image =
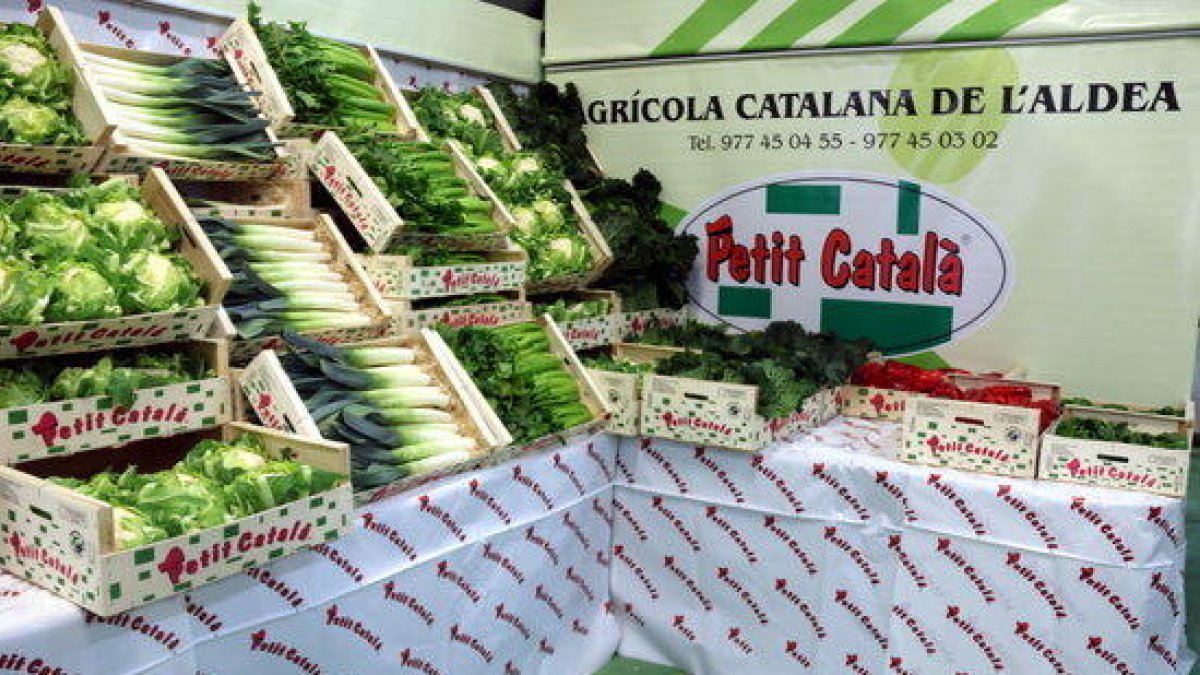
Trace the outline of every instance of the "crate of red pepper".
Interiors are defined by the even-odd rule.
[[[970,372],[957,369],[929,369],[893,360],[873,360],[856,369],[851,378],[851,384],[842,387],[838,393],[839,411],[843,416],[899,421],[904,418],[905,402],[913,398],[938,397],[959,399],[963,396],[951,379],[955,376],[971,376]],[[1000,377],[996,374],[984,377]]]
[[[979,376],[952,372],[947,374],[946,381],[931,388],[924,398],[910,398],[905,406],[902,460],[915,463],[1011,476],[1032,478],[1036,472],[1038,451],[1042,435],[1060,415],[1060,388],[1056,384],[1001,379],[994,376]]]

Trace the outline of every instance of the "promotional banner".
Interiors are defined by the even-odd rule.
[[[750,330],[773,320],[796,320],[810,327],[873,340],[886,354],[916,356],[927,364],[1022,373],[1031,378],[1060,382],[1070,394],[1115,401],[1178,405],[1190,396],[1200,298],[1200,227],[1195,186],[1200,175],[1200,141],[1195,134],[1200,86],[1193,64],[1200,55],[1200,41],[1182,38],[1061,45],[902,51],[679,63],[556,73],[553,81],[579,85],[593,149],[613,175],[629,175],[644,166],[658,175],[681,230],[698,236],[701,250],[688,288],[698,315]]]
[[[551,65],[588,61],[805,48],[971,41],[1054,36],[1084,36],[1184,29],[1200,26],[1200,5],[1190,0],[1141,0],[1135,4],[1118,0],[764,0],[606,0],[557,0],[546,4],[546,64]]]

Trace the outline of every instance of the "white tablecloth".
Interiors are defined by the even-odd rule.
[[[625,439],[617,456],[612,600],[622,628],[621,654],[681,666],[695,674],[772,673],[946,674],[954,672],[1073,673],[1078,675],[1188,673],[1193,658],[1184,645],[1182,568],[1184,556],[1182,501],[1153,496],[930,469],[891,461],[896,425],[840,419],[812,434],[757,456],[641,439]]]
[[[100,619],[8,575],[0,574],[0,670],[65,675],[293,673],[355,675],[370,673],[588,675],[612,655],[618,639],[616,623],[607,610],[612,469],[617,440],[601,436],[430,485],[360,510],[357,531],[334,543],[285,558],[251,575],[239,575],[110,619]]]

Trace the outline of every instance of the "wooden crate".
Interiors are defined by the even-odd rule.
[[[621,300],[619,295],[612,291],[600,290],[584,290],[567,293],[562,296],[569,301],[607,300],[610,304],[610,310],[606,315],[569,321],[555,321],[572,349],[580,351],[611,345],[621,340],[618,324],[621,313]]]
[[[266,563],[305,547],[336,539],[352,530],[352,497],[348,480],[328,491],[216,527],[131,549],[116,548],[113,506],[49,482],[18,467],[0,466],[0,506],[10,515],[0,523],[0,568],[50,591],[96,614],[107,616],[141,606]],[[299,437],[241,423],[231,423],[205,434],[228,438],[249,434],[259,437],[273,456],[292,458],[315,467],[349,475],[349,454],[346,445]],[[154,454],[156,441],[143,441],[135,450]]]
[[[253,89],[262,92],[261,107],[281,137],[307,137],[322,130],[340,128],[297,122],[295,110],[270,61],[256,33],[247,20],[238,18],[218,41],[219,49],[229,57]],[[402,96],[376,51],[370,46],[350,45],[362,53],[374,67],[373,84],[381,93],[385,101],[395,106],[396,112],[393,120],[398,131],[391,135],[417,140],[427,140],[427,136],[418,124],[406,99]]]
[[[1186,497],[1195,417],[1194,403],[1188,401],[1183,417],[1156,414],[1132,405],[1128,411],[1095,406],[1066,405],[1060,422],[1070,418],[1091,418],[1113,423],[1125,422],[1134,430],[1156,434],[1179,433],[1188,439],[1188,447],[1176,449],[1150,447],[1125,443],[1076,438],[1056,435],[1057,423],[1042,439],[1037,478],[1158,494],[1182,498]]]
[[[384,193],[362,167],[346,145],[332,131],[321,135],[313,151],[310,168],[315,177],[328,191],[372,252],[385,252],[394,241],[401,240],[406,243],[475,250],[502,249],[508,247],[505,235],[513,225],[512,215],[479,176],[456,144],[450,142],[444,146],[454,162],[456,173],[467,182],[476,196],[493,204],[493,218],[498,228],[497,234],[466,237],[404,232],[404,219],[392,206]]]
[[[412,300],[520,290],[524,288],[528,255],[516,246],[508,250],[481,252],[488,262],[416,267],[411,257],[404,255],[370,254],[359,256],[360,262],[381,295],[390,300]]]
[[[341,274],[351,287],[360,305],[372,319],[371,324],[357,328],[302,332],[305,336],[328,343],[338,344],[379,338],[387,335],[392,322],[390,309],[374,287],[356,256],[329,217],[322,213],[310,218],[253,218],[249,219],[231,218],[235,222],[245,220],[258,223],[290,227],[306,231],[312,231],[331,253],[330,267]],[[256,338],[235,340],[231,350],[231,362],[235,365],[242,365],[248,362],[262,350],[279,348],[284,343],[280,336],[261,336]]]
[[[212,376],[198,380],[137,390],[131,405],[115,405],[111,397],[101,396],[49,402],[0,410],[0,464],[12,464],[46,457],[67,455],[91,449],[112,446],[144,438],[159,438],[221,425],[231,420],[230,391],[227,342],[219,339],[176,344],[176,350],[199,355],[213,372]]]
[[[912,463],[1032,479],[1036,475],[1038,450],[1041,438],[1039,409],[933,398],[910,398],[905,404],[901,460]],[[1060,387],[1056,384],[975,376],[951,375],[951,381],[962,389],[975,389],[998,384],[1029,386],[1036,401],[1045,398],[1060,400]]]
[[[688,311],[685,307],[678,309],[669,309],[665,308],[636,311],[623,311],[617,319],[619,340],[628,340],[640,338],[652,327],[668,328],[683,325],[688,321],[689,315]]]
[[[903,421],[907,401],[917,398],[927,398],[927,395],[921,393],[849,384],[838,389],[838,401],[840,412],[843,416],[892,421]]]
[[[121,121],[85,60],[85,54],[92,53],[146,65],[171,66],[190,57],[126,49],[78,42],[66,26],[57,26],[50,39],[55,49],[74,70],[77,79],[75,108],[86,136],[105,146],[105,151],[92,170],[97,173],[111,174],[140,173],[157,166],[174,178],[189,180],[237,180],[275,177],[289,172],[285,153],[277,147],[272,160],[262,162],[169,158],[130,146],[130,140],[121,130]],[[231,58],[225,57],[235,77],[244,88],[250,88]],[[269,127],[266,131],[269,140],[278,140]]]
[[[494,326],[533,320],[532,303],[525,301],[523,291],[500,293],[508,298],[504,301],[464,305],[430,307],[418,309],[409,300],[394,300],[389,302],[393,317],[393,333],[402,334],[423,329],[444,326],[459,328],[467,326]]]
[[[311,205],[311,186],[307,176],[303,179],[264,179],[230,182],[210,181],[185,183],[178,186],[185,199],[189,202],[191,212],[198,218],[254,219],[309,218],[315,215]],[[203,205],[192,202],[198,201],[211,202]]]
[[[608,433],[633,437],[641,435],[641,408],[644,374],[616,372],[589,367],[588,371],[607,403],[611,414]],[[677,347],[626,343],[613,344],[613,357],[637,363],[655,362],[686,350]]]
[[[0,326],[0,361],[24,357],[83,352],[205,338],[214,324],[220,303],[232,280],[230,273],[186,207],[174,186],[161,169],[152,168],[139,183],[140,194],[152,212],[165,223],[176,228],[180,235],[177,251],[188,262],[205,287],[203,306],[172,312],[163,312],[77,322],[48,323],[32,326]],[[0,190],[9,193],[28,189],[55,192],[63,190],[38,188],[5,187]]]
[[[39,145],[15,143],[0,143],[0,170],[33,173],[84,174],[92,171],[101,158],[108,135],[107,130],[97,130],[96,135],[87,135],[90,142],[86,145],[72,146]],[[52,39],[56,35],[71,34],[60,11],[54,7],[44,7],[38,15],[35,26],[50,40],[51,46],[72,76],[76,75],[70,61],[63,57],[59,50],[65,39]],[[72,81],[72,114],[78,119],[82,117],[81,110],[86,109],[89,93],[76,81]]]

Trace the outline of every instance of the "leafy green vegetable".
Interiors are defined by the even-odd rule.
[[[170,470],[141,475],[133,465],[120,474],[102,472],[85,481],[69,478],[49,478],[52,482],[116,506],[114,528],[119,548],[132,548],[216,526],[333,488],[344,480],[342,476],[295,461],[271,459],[257,437],[245,435],[232,442],[202,441]]]
[[[51,290],[50,299],[45,310],[45,319],[50,322],[82,321],[92,319],[117,317],[122,315],[122,308],[118,301],[117,291],[103,274],[93,266],[87,263],[75,262],[68,263],[64,262],[53,270],[54,285]]]
[[[578,384],[566,369],[561,359],[550,352],[549,340],[542,327],[535,323],[518,323],[495,327],[438,328],[450,347],[512,435],[516,444],[524,444],[553,433],[581,425],[592,420],[592,413],[582,401]]]
[[[460,251],[439,247],[432,247],[409,245],[393,247],[388,253],[399,255],[405,255],[411,258],[415,266],[423,267],[480,264],[488,263],[488,258],[480,253]]]
[[[1186,449],[1188,440],[1185,434],[1169,432],[1156,434],[1134,430],[1127,422],[1112,422],[1086,417],[1070,416],[1062,419],[1054,433],[1059,436],[1124,443],[1158,448],[1177,449]]]
[[[541,82],[531,87],[527,96],[518,96],[509,84],[501,83],[490,84],[489,88],[524,147],[538,148],[554,159],[555,163],[563,168],[567,176],[579,190],[588,190],[601,180],[602,175],[587,149],[587,140],[583,130],[585,119],[578,92],[574,84],[569,83],[561,90],[549,82]]]
[[[132,404],[137,390],[202,379],[212,376],[212,372],[201,359],[194,355],[175,352],[168,354],[149,353],[106,355],[88,365],[62,367],[61,363],[34,361],[24,365],[0,368],[0,409],[30,405],[36,403],[102,396],[110,397],[115,405],[127,406]]]
[[[274,23],[264,21],[258,3],[248,3],[248,18],[260,41],[269,61],[286,93],[295,113],[297,122],[327,126],[351,126],[389,132],[396,132],[394,106],[386,101],[382,92],[373,82],[375,74],[373,65],[360,51],[333,40],[313,35],[304,22]]]
[[[566,299],[560,298],[551,303],[534,305],[535,315],[548,314],[557,322],[567,322],[606,316],[612,311],[612,303],[606,299],[598,299],[573,302]]]
[[[189,301],[194,303],[199,293],[199,283],[191,274],[187,262],[177,255],[166,255],[143,250],[135,252],[124,265],[122,271],[127,284],[121,288],[121,305],[126,313],[131,314],[171,311],[188,306]]]
[[[418,91],[412,103],[413,111],[427,132],[435,138],[453,138],[463,143],[472,156],[479,156],[502,153],[503,147],[499,133],[495,129],[495,120],[472,92],[453,93],[434,87],[425,87]]]
[[[69,69],[60,62],[46,39],[34,26],[14,23],[0,26],[0,142],[45,145],[81,145],[86,142],[79,126],[71,113],[71,79]]]
[[[5,409],[32,405],[44,401],[46,396],[42,380],[33,371],[6,368],[0,370],[0,409]]]
[[[639,363],[605,354],[605,355],[584,358],[583,362],[586,367],[599,370],[631,374],[637,374],[652,373],[656,371],[655,363],[651,362]]]

